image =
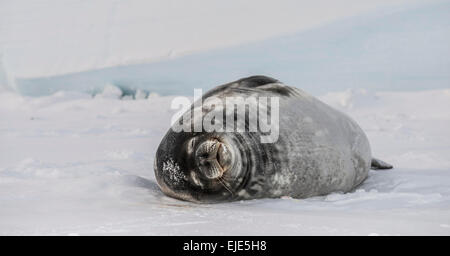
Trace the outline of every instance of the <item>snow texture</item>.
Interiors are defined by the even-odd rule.
[[[302,235],[311,234],[334,235],[395,235],[402,234],[450,235],[450,225],[450,115],[450,89],[413,92],[392,92],[349,91],[324,94],[321,99],[353,117],[368,135],[374,155],[394,165],[395,169],[387,171],[371,171],[367,180],[356,191],[344,194],[338,193],[301,200],[288,198],[255,200],[221,204],[203,205],[179,201],[164,196],[157,186],[153,171],[154,155],[159,142],[170,125],[170,118],[175,111],[170,109],[171,97],[152,96],[148,99],[135,100],[95,97],[87,94],[62,92],[49,96],[32,98],[11,93],[0,93],[0,234],[63,235],[252,235]],[[175,171],[176,167],[167,163],[167,168]]]
[[[21,0],[1,0],[0,5],[0,56],[3,51],[4,63],[13,77],[25,78],[57,75],[120,65],[172,59],[189,53],[232,46],[312,28],[344,17],[366,12],[382,7],[390,7],[413,2],[428,2],[425,0],[380,0],[372,1],[344,0],[340,1],[320,0],[312,2],[305,0],[283,0],[274,2],[269,0],[228,0],[194,0],[190,1],[158,0],[102,0],[92,1],[70,0],[37,0],[33,1]]]
[[[222,1],[200,0],[187,2],[159,0],[108,1],[0,0],[0,235],[450,235],[450,11],[450,1],[384,1],[296,1]],[[312,94],[355,119],[368,136],[374,156],[394,165],[394,170],[370,171],[368,179],[352,193],[338,193],[300,200],[287,197],[208,205],[185,202],[165,197],[156,183],[153,168],[155,153],[160,141],[170,126],[170,119],[177,111],[169,108],[174,95],[193,95],[193,88],[207,88],[254,74],[269,75]],[[175,165],[169,161],[165,166],[178,179]],[[327,131],[317,131],[318,137]]]
[[[205,51],[147,63],[106,68],[58,76],[29,78],[16,77],[16,89],[23,94],[35,96],[49,95],[60,90],[88,92],[101,91],[106,84],[112,84],[123,89],[140,89],[165,95],[183,94],[192,95],[194,88],[201,88],[205,91],[217,85],[251,75],[262,74],[274,77],[289,85],[299,86],[306,91],[317,95],[332,91],[342,91],[348,88],[382,90],[420,90],[449,88],[450,78],[448,71],[450,67],[450,33],[450,1],[431,1],[426,4],[407,5],[394,8],[382,8],[377,11],[346,18],[308,30],[295,31],[290,34],[219,49]],[[8,74],[13,71],[4,62]]]

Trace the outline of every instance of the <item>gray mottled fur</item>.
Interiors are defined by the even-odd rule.
[[[182,149],[180,143],[199,134],[175,134],[169,131],[158,149],[155,170],[158,182],[165,193],[171,196],[186,200],[201,202],[212,202],[286,196],[301,198],[328,194],[332,192],[348,192],[355,188],[367,178],[372,159],[369,142],[361,128],[348,116],[334,109],[299,89],[287,86],[272,78],[260,76],[243,79],[217,87],[204,95],[203,101],[212,96],[220,98],[231,96],[279,97],[280,114],[279,125],[279,139],[274,143],[260,143],[260,133],[238,133],[208,134],[202,133],[201,136],[216,136],[224,139],[237,156],[238,162],[223,177],[230,187],[226,191],[212,181],[203,181],[202,188],[197,188],[185,177],[186,183],[174,185],[161,170],[169,159],[180,159],[179,154]],[[187,177],[189,172],[196,171],[191,165],[192,160],[186,161],[182,159],[176,163],[180,170]],[[380,162],[380,170],[385,162]]]
[[[260,193],[254,194],[253,197],[267,197],[290,196],[296,198],[302,198],[326,194],[337,191],[348,192],[357,186],[366,179],[370,168],[371,158],[371,152],[368,140],[361,128],[348,116],[332,108],[300,90],[291,87],[293,94],[287,97],[280,97],[280,133],[278,142],[264,146],[266,151],[272,152],[270,162],[274,167],[272,173],[256,171],[252,180],[261,187]],[[271,84],[270,87],[285,86],[280,84]]]

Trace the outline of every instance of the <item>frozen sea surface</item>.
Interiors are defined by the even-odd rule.
[[[151,95],[146,99],[129,100],[116,98],[117,92],[111,88],[94,98],[87,94],[70,92],[59,92],[49,96],[33,98],[8,92],[0,93],[0,235],[306,235],[450,235],[450,115],[450,89],[412,92],[373,92],[365,90],[350,90],[322,95],[322,100],[347,113],[359,123],[368,135],[374,155],[393,164],[395,169],[387,171],[371,171],[368,179],[356,191],[344,194],[338,193],[306,199],[267,199],[208,205],[201,205],[175,200],[162,195],[155,181],[153,166],[154,154],[161,139],[169,127],[170,118],[175,111],[169,108],[172,97]]]

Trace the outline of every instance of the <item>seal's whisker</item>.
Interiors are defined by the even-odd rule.
[[[225,175],[221,177],[223,181],[224,181],[229,183],[234,181],[236,177],[229,175],[227,175],[229,176]]]
[[[225,182],[220,176],[218,179],[218,180],[222,186],[230,192],[233,197],[234,195],[234,194],[231,189],[231,188],[228,187]]]

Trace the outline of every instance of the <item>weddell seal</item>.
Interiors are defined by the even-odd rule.
[[[369,142],[363,131],[352,119],[299,89],[288,86],[273,78],[262,76],[252,76],[214,88],[195,101],[181,117],[175,121],[161,142],[157,150],[154,166],[155,176],[162,191],[168,196],[184,200],[202,203],[209,203],[249,199],[282,197],[303,198],[324,195],[334,192],[350,192],[367,178],[369,169],[389,169],[393,166],[372,157]]]

